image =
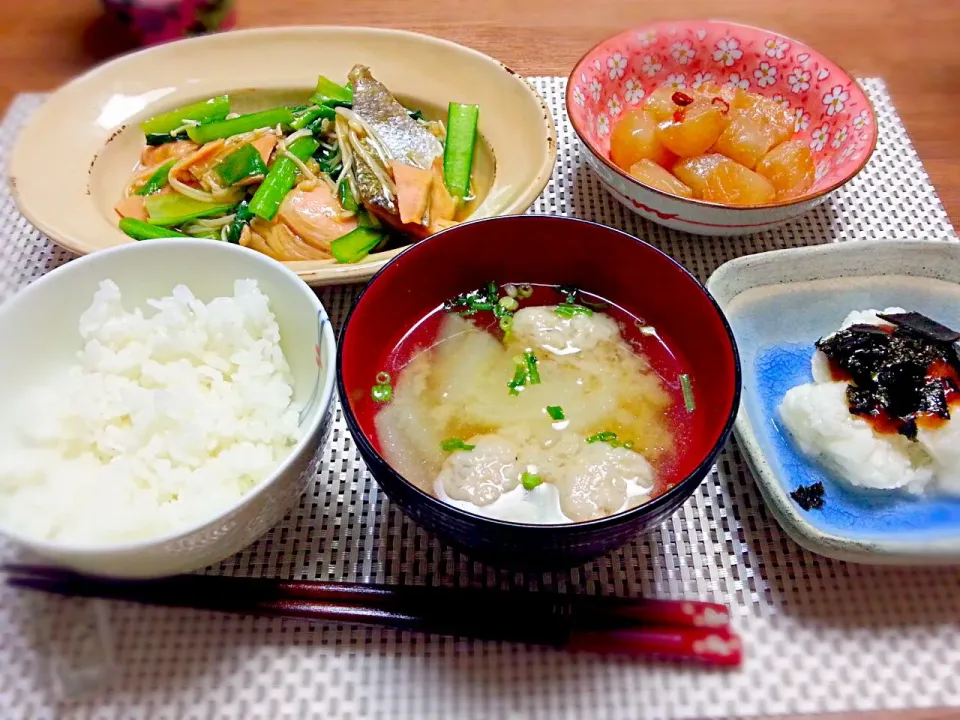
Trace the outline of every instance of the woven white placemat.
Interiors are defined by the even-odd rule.
[[[787,538],[766,511],[733,441],[722,453],[717,468],[679,512],[657,530],[605,558],[563,573],[523,574],[501,571],[469,560],[423,532],[384,499],[359,458],[338,412],[331,444],[313,488],[284,522],[253,546],[210,571],[232,574],[427,584],[497,586],[509,589],[700,598],[729,604],[746,645],[744,668],[726,672],[570,654],[537,647],[335,627],[114,603],[49,598],[0,589],[0,718],[260,718],[272,720],[300,718],[679,718],[960,705],[960,573],[946,569],[894,569],[852,565],[812,555]],[[557,119],[560,153],[555,175],[531,212],[575,215],[625,229],[668,251],[704,280],[721,262],[740,254],[825,242],[922,238],[958,239],[879,79],[863,81],[879,113],[880,143],[866,170],[828,203],[789,225],[747,238],[708,239],[683,235],[637,219],[606,194],[583,162],[563,108],[564,79],[533,78]],[[21,218],[6,190],[0,188],[0,299],[69,259]],[[18,128],[43,99],[38,94],[18,96],[0,129],[0,165],[4,163]],[[320,294],[335,322],[342,320],[357,290],[335,289]],[[0,558],[13,557],[14,549],[0,541]]]

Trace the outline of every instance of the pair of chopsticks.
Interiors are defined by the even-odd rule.
[[[742,657],[740,639],[731,629],[726,606],[707,602],[505,592],[469,589],[289,580],[198,575],[184,575],[156,580],[122,580],[89,577],[62,569],[18,564],[0,565],[9,586],[64,595],[125,600],[150,605],[186,607],[227,612],[303,619],[322,622],[379,626],[401,630],[537,644],[607,654],[622,654],[719,665],[740,665]]]

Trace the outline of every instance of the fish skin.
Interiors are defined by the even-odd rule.
[[[393,160],[416,166],[428,171],[437,157],[443,155],[443,147],[439,140],[427,129],[409,117],[405,109],[382,83],[374,79],[368,67],[355,64],[348,77],[353,86],[353,111],[373,128]]]
[[[380,181],[366,163],[360,158],[359,154],[354,153],[353,160],[353,171],[359,198],[366,208],[376,211],[386,216],[397,216],[399,211],[395,202],[384,194]],[[373,149],[368,146],[366,148],[370,154],[374,154]]]

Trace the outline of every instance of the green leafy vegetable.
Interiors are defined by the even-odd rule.
[[[383,239],[383,233],[373,228],[358,226],[355,230],[334,240],[331,244],[331,252],[336,260],[340,263],[354,263],[358,262],[368,255]]]
[[[691,381],[689,375],[684,373],[679,376],[685,407],[688,412],[693,412],[696,408]]]
[[[233,119],[192,126],[187,129],[187,134],[194,143],[203,144],[218,139],[225,138],[263,128],[269,128],[278,125],[288,125],[294,121],[293,113],[285,106],[264,111],[242,115]]]
[[[455,437],[451,437],[441,442],[441,449],[446,452],[450,452],[458,450],[469,451],[473,450],[476,446],[465,443],[463,439]]]
[[[526,365],[530,385],[540,384],[541,380],[538,368],[538,359],[532,351],[527,350],[524,354],[524,358]]]
[[[322,105],[333,106],[341,105],[346,106],[352,105],[353,99],[353,93],[351,88],[339,85],[325,76],[321,75],[318,79],[315,91],[310,100],[314,103]]]
[[[327,119],[331,120],[335,118],[336,113],[332,108],[322,105],[314,105],[300,110],[294,110],[294,118],[290,125],[291,129],[295,131],[305,128],[312,125],[319,120]]]
[[[251,220],[255,217],[249,209],[249,202],[245,200],[236,207],[234,220],[227,226],[225,237],[228,242],[236,244],[239,243],[243,228],[249,224]]]
[[[215,171],[226,187],[234,185],[245,179],[267,174],[268,169],[259,152],[253,145],[248,143],[230,153],[215,167]]]
[[[451,195],[461,199],[465,198],[469,193],[474,151],[477,133],[479,106],[450,103],[448,109],[447,131],[443,163],[445,183]]]
[[[167,134],[181,127],[189,121],[199,123],[208,123],[223,120],[230,111],[230,101],[228,96],[224,95],[175,109],[149,119],[141,123],[140,127],[145,135],[154,135]]]
[[[352,211],[356,211],[359,207],[358,203],[351,190],[350,185],[346,178],[344,178],[338,187],[338,194],[341,205],[345,210]]]
[[[149,133],[145,135],[146,145],[151,146],[160,146],[169,143],[176,142],[178,138],[168,133]]]
[[[161,190],[167,185],[169,172],[172,167],[176,164],[177,159],[171,159],[161,165],[134,194],[143,196],[155,194]]]
[[[120,230],[136,240],[144,240],[165,238],[172,237],[187,237],[186,235],[171,229],[150,224],[137,219],[127,217],[120,220],[119,225]]]
[[[299,170],[295,162],[284,155],[280,155],[274,161],[269,171],[250,202],[250,209],[253,214],[265,220],[270,221],[274,218],[282,200],[293,187],[296,181]],[[301,137],[286,147],[288,152],[302,161],[306,161],[319,147],[319,143],[312,137]]]
[[[617,440],[617,434],[609,431],[600,432],[586,438],[586,443],[605,442],[609,443]]]
[[[566,419],[562,407],[558,406],[547,406],[546,410],[550,417],[555,421],[562,421]]]
[[[589,316],[593,315],[593,311],[586,307],[581,305],[570,303],[567,303],[556,306],[555,311],[557,315],[566,318],[571,318],[578,314]]]
[[[149,224],[167,227],[171,227],[180,225],[188,220],[216,216],[225,214],[236,206],[237,202],[205,202],[177,194],[147,196],[144,200],[144,204],[147,211]]]
[[[521,476],[521,483],[525,490],[530,491],[542,484],[543,480],[540,476],[526,471],[524,471]]]

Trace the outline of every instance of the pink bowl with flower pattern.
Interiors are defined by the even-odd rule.
[[[578,62],[568,80],[566,106],[572,124],[587,152],[586,158],[610,192],[629,209],[659,224],[697,234],[712,235],[748,234],[776,226],[815,207],[864,168],[877,142],[876,116],[869,100],[857,82],[836,64],[804,44],[774,32],[726,21],[705,20],[658,23],[625,31],[596,45]],[[640,183],[609,159],[610,131],[627,110],[641,106],[645,97],[659,87],[694,88],[711,81],[718,84],[730,84],[776,100],[795,113],[797,138],[809,143],[816,166],[816,182],[807,192],[795,198],[762,205],[732,206],[671,195]]]

